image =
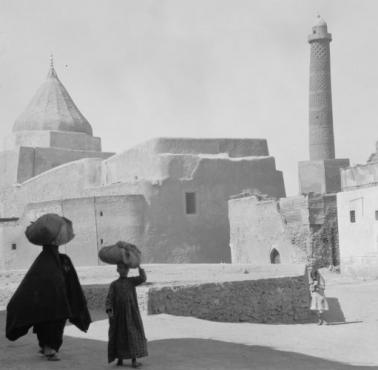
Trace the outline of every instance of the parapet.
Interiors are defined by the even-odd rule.
[[[143,143],[139,146],[137,146],[158,154],[168,153],[173,154],[216,154],[227,153],[231,157],[267,156],[269,155],[268,147],[266,139],[238,139],[202,138],[156,138]]]
[[[363,165],[358,165],[351,167],[346,168],[341,171],[341,183],[342,191],[354,190],[354,189],[370,187],[377,186],[378,182],[378,162],[373,162]]]

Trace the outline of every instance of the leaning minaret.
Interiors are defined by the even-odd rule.
[[[309,144],[310,160],[335,159],[335,151],[333,127],[331,82],[330,65],[330,43],[332,39],[331,34],[327,32],[327,23],[318,15],[317,19],[312,29],[312,33],[308,37],[308,41],[311,45],[310,64],[309,106]]]
[[[349,166],[349,160],[344,158],[335,158],[335,149],[333,127],[330,63],[330,47],[331,35],[327,30],[327,24],[319,15],[307,40],[311,45],[310,64],[309,108],[309,148],[310,158],[306,161],[298,162],[300,193],[305,194],[313,192],[320,194],[326,194],[339,192],[342,187],[340,173],[340,169]]]

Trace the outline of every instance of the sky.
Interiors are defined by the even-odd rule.
[[[298,194],[298,161],[308,160],[308,100],[310,47],[307,37],[318,13],[326,20],[333,39],[331,46],[331,69],[336,157],[350,159],[352,164],[364,163],[375,150],[375,142],[378,138],[377,120],[378,106],[378,0],[82,0],[0,0],[0,140],[11,131],[13,123],[22,112],[46,77],[49,66],[49,55],[53,53],[56,72],[78,107],[91,124],[95,135],[101,137],[104,151],[120,152],[153,137],[207,137],[264,138],[268,140],[270,154],[275,157],[277,168],[283,171],[287,195]]]

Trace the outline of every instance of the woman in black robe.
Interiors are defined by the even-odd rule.
[[[6,336],[9,340],[13,341],[26,334],[32,326],[37,336],[41,352],[50,360],[59,360],[57,353],[62,344],[64,327],[67,319],[81,330],[87,331],[91,320],[84,295],[75,269],[70,259],[67,255],[59,253],[58,244],[64,244],[66,238],[62,234],[62,225],[68,220],[56,215],[50,215],[54,221],[53,237],[48,236],[51,232],[46,232],[44,238],[50,240],[48,244],[43,245],[43,249],[32,265],[9,302],[7,308]]]
[[[147,342],[139,309],[135,287],[146,281],[146,275],[144,270],[139,267],[139,276],[135,277],[128,277],[129,267],[122,263],[118,263],[117,270],[120,276],[118,280],[113,281],[110,285],[106,301],[106,311],[109,317],[108,363],[118,359],[117,365],[122,367],[124,359],[132,359],[132,368],[138,368],[141,364],[135,359],[148,356],[147,346]]]

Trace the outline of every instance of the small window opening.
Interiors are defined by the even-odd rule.
[[[270,254],[270,258],[271,264],[280,264],[280,255],[278,251],[274,248],[271,252]]]
[[[101,246],[103,243],[103,239],[100,239]]]
[[[193,192],[187,192],[189,193],[185,193],[185,198],[186,214],[195,214],[196,212],[196,194]]]
[[[351,223],[355,223],[356,221],[356,215],[355,210],[350,210],[350,221]]]
[[[13,250],[16,250],[17,248],[17,246],[14,242],[11,246],[12,251]]]
[[[375,219],[378,220],[378,210],[376,210],[375,213]]]
[[[100,212],[100,216],[103,216],[103,212],[101,210]]]

